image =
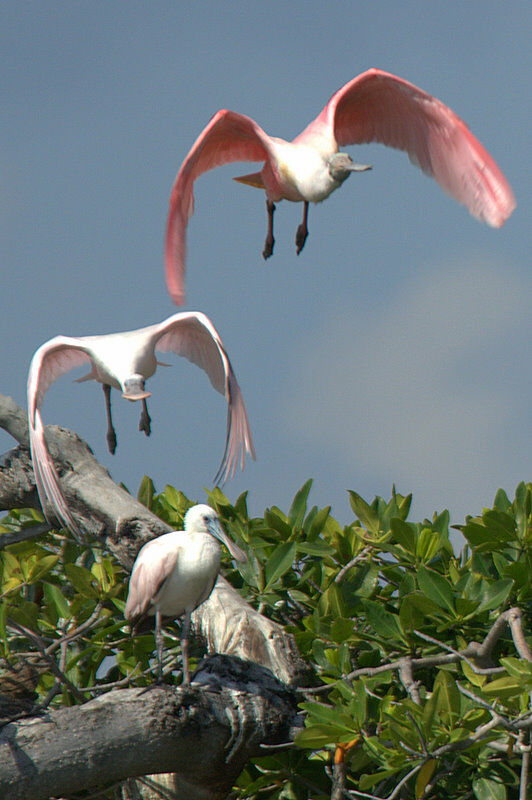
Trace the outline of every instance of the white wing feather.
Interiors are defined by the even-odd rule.
[[[46,392],[53,382],[70,370],[91,361],[90,357],[78,340],[62,336],[58,336],[42,345],[33,356],[29,370],[27,390],[30,446],[37,489],[45,517],[51,522],[47,508],[48,504],[61,524],[70,529],[78,538],[82,538],[82,533],[72,516],[61,491],[58,476],[47,449],[40,409]]]
[[[244,467],[246,450],[255,460],[255,453],[244,403],[240,388],[219,334],[207,316],[199,312],[182,312],[174,315],[153,328],[156,349],[165,352],[172,351],[188,359],[206,372],[214,388],[225,396],[228,406],[226,443],[223,458],[214,480],[218,482],[223,476],[223,482],[234,475],[239,458],[242,470]]]

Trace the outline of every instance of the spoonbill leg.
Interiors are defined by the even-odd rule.
[[[151,418],[148,413],[146,400],[143,397],[142,402],[142,410],[139,423],[139,431],[144,431],[146,436],[150,436],[151,432]]]
[[[268,200],[266,201],[268,217],[268,228],[264,248],[262,254],[265,260],[273,254],[274,241],[273,230],[273,221],[275,209],[275,205],[272,201]]]
[[[305,244],[306,240],[308,236],[308,229],[307,225],[308,217],[309,202],[305,200],[304,205],[303,219],[297,230],[295,240],[296,248],[296,252],[298,256],[303,248]]]
[[[108,429],[106,437],[109,451],[113,456],[116,450],[117,442],[116,435],[112,420],[111,409],[111,401],[110,397],[111,393],[111,386],[107,384],[103,384],[102,386],[104,393],[106,405],[107,420],[108,424]]]

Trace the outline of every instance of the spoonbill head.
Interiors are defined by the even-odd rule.
[[[493,159],[458,116],[441,102],[409,82],[379,69],[370,69],[348,82],[334,94],[318,116],[291,142],[269,135],[252,119],[242,114],[224,109],[217,111],[197,139],[180,167],[171,192],[167,225],[165,252],[166,283],[173,301],[180,306],[185,300],[186,227],[194,209],[193,183],[201,174],[223,164],[239,161],[264,161],[261,171],[235,178],[240,182],[265,191],[268,220],[267,235],[262,255],[266,259],[274,252],[273,219],[276,203],[283,199],[303,203],[303,220],[296,232],[296,252],[301,253],[308,235],[308,204],[322,202],[347,179],[351,173],[369,169],[369,165],[356,165],[339,147],[375,141],[406,152],[411,161],[436,180],[447,193],[466,206],[472,215],[494,227],[500,227],[515,208],[515,200],[509,184]]]
[[[134,374],[123,381],[123,390],[122,397],[132,402],[146,399],[151,396],[151,392],[146,391],[144,387],[145,385],[145,379],[143,375],[138,374]]]
[[[155,373],[157,366],[164,364],[155,357],[155,350],[172,351],[196,364],[206,372],[214,388],[225,396],[228,406],[226,444],[221,464],[215,478],[216,482],[234,475],[238,460],[243,470],[246,451],[255,459],[255,454],[246,411],[240,388],[220,336],[207,316],[199,312],[181,312],[172,316],[160,323],[132,331],[98,336],[78,337],[57,336],[39,347],[32,359],[29,371],[27,387],[30,443],[36,483],[44,513],[52,520],[54,516],[80,538],[82,534],[69,510],[60,488],[57,474],[47,449],[40,410],[47,390],[55,380],[73,368],[88,363],[91,371],[77,381],[94,380],[102,384],[105,397],[108,426],[107,439],[109,450],[114,454],[116,447],[116,435],[112,421],[110,395],[112,387],[121,391],[123,397],[131,401],[141,400],[142,406],[139,429],[149,435],[151,431],[151,422],[145,399],[151,395],[145,389],[145,381]]]
[[[131,574],[125,613],[126,618],[133,627],[149,615],[155,615],[155,631],[158,665],[158,682],[162,682],[162,656],[163,640],[160,623],[164,617],[178,618],[184,615],[181,636],[181,646],[183,661],[183,683],[189,684],[188,639],[191,613],[210,596],[220,569],[221,551],[218,542],[222,542],[237,561],[245,561],[246,555],[226,534],[215,511],[206,504],[198,504],[189,509],[184,517],[184,531],[174,531],[155,538],[143,546],[139,552]]]

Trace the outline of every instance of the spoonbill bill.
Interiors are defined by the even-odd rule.
[[[268,231],[262,256],[266,259],[274,253],[273,221],[275,203],[283,199],[303,203],[303,219],[296,232],[296,251],[300,254],[308,235],[308,204],[322,202],[354,172],[365,171],[369,166],[354,163],[347,153],[339,152],[340,146],[376,142],[407,152],[411,161],[436,180],[447,193],[466,206],[472,215],[494,227],[500,227],[516,207],[513,192],[498,166],[460,118],[440,101],[407,81],[378,69],[370,69],[348,82],[334,94],[318,116],[291,142],[269,135],[252,119],[240,113],[223,109],[216,112],[194,143],[179,170],[170,197],[165,249],[166,280],[169,293],[176,304],[181,306],[185,297],[186,228],[194,209],[193,184],[200,175],[218,166],[237,161],[265,161],[262,171],[234,178],[239,182],[265,190],[268,221]]]
[[[181,634],[181,646],[183,662],[183,684],[189,685],[188,640],[191,613],[210,596],[220,569],[221,551],[218,541],[222,542],[236,560],[243,562],[246,558],[245,554],[226,534],[215,511],[206,504],[198,504],[189,509],[184,518],[184,531],[173,531],[151,540],[141,548],[134,564],[130,579],[125,614],[126,619],[134,626],[150,615],[155,615],[155,635],[158,665],[158,682],[162,682],[162,656],[163,640],[161,625],[163,617],[184,617]]]
[[[30,444],[36,483],[43,510],[47,515],[47,502],[59,521],[81,539],[82,535],[67,506],[61,491],[57,475],[46,445],[40,409],[46,392],[53,382],[68,371],[87,363],[92,370],[77,381],[96,380],[102,384],[105,396],[108,425],[107,440],[110,452],[115,453],[116,437],[111,416],[110,394],[111,386],[121,391],[124,398],[131,401],[141,400],[143,405],[139,428],[149,436],[151,428],[146,402],[151,393],[145,390],[145,381],[155,373],[157,366],[164,364],[156,359],[155,351],[172,351],[196,364],[206,372],[214,388],[226,397],[228,405],[226,442],[222,461],[214,480],[226,479],[233,476],[239,459],[243,470],[246,450],[254,459],[255,454],[242,394],[228,356],[218,332],[205,314],[193,311],[177,313],[160,323],[132,331],[97,336],[75,337],[57,336],[40,346],[33,356],[29,371],[27,388]]]

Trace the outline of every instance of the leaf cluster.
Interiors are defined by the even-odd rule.
[[[408,520],[411,498],[393,491],[390,500],[377,497],[369,504],[354,491],[348,492],[354,520],[341,526],[326,507],[309,506],[310,480],[296,494],[287,514],[274,505],[260,517],[249,517],[246,492],[232,504],[218,488],[208,493],[208,502],[216,508],[229,534],[247,551],[248,561],[238,566],[225,559],[223,572],[249,603],[293,633],[302,656],[312,665],[316,685],[301,691],[301,710],[306,722],[293,747],[268,753],[247,765],[234,789],[234,797],[302,800],[328,798],[338,764],[344,765],[343,789],[355,797],[469,798],[502,800],[518,796],[524,750],[530,741],[532,677],[529,636],[519,649],[514,628],[505,622],[509,609],[521,609],[520,625],[523,631],[531,631],[532,484],[519,484],[513,500],[499,490],[492,506],[460,527],[465,543],[461,552],[455,553],[449,539],[449,514],[445,511],[416,524]],[[0,552],[0,650],[5,680],[24,661],[35,665],[31,688],[38,704],[58,706],[81,702],[115,685],[147,685],[153,681],[153,632],[133,637],[122,619],[128,578],[114,559],[95,546],[80,546],[62,532],[51,532],[40,538],[11,545]],[[138,499],[178,530],[191,501],[172,486],[157,494],[151,479],[143,479]],[[0,534],[40,522],[37,512],[13,511],[0,524]],[[175,668],[180,641],[172,627],[166,631],[165,656],[169,673]]]

